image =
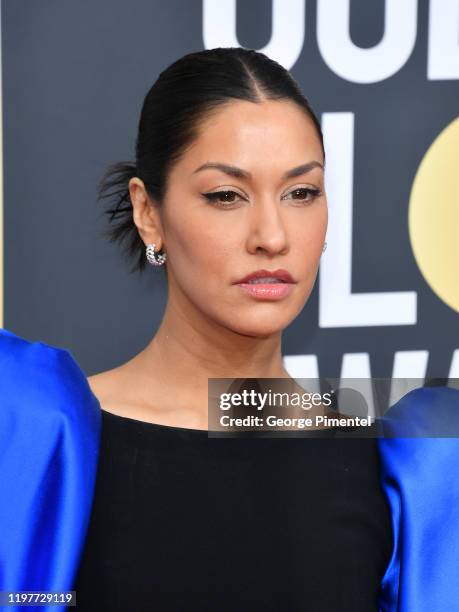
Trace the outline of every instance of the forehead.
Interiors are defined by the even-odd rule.
[[[257,103],[242,101],[232,101],[215,110],[199,124],[198,135],[178,164],[177,171],[191,174],[197,166],[211,160],[236,164],[254,173],[267,171],[283,173],[286,169],[312,160],[323,161],[322,147],[314,124],[303,109],[293,102],[285,100],[270,100]]]

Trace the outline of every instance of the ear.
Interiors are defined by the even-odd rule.
[[[161,250],[163,243],[163,231],[158,204],[152,201],[142,180],[137,177],[132,177],[129,182],[129,190],[133,211],[133,220],[141,237],[145,244],[155,243],[157,250]]]

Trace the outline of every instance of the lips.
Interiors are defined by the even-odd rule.
[[[295,281],[287,270],[281,269],[273,271],[262,269],[249,274],[234,283],[237,284],[245,283],[250,284],[264,284],[287,283],[294,283]]]

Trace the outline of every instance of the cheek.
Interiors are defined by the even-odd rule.
[[[306,218],[304,223],[299,223],[293,224],[291,228],[292,244],[296,253],[298,253],[301,259],[300,266],[307,269],[319,262],[327,229],[328,219],[327,209],[325,208],[319,208],[312,214]]]
[[[211,290],[213,283],[225,281],[225,277],[231,278],[235,274],[231,270],[232,260],[236,251],[235,236],[224,228],[213,226],[204,220],[188,220],[184,219],[168,232],[168,241],[174,263],[174,270],[180,282],[191,288],[199,282],[200,293]]]

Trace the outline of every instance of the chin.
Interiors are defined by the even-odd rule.
[[[268,337],[283,331],[290,324],[290,319],[287,320],[285,317],[248,317],[244,318],[239,316],[237,321],[233,321],[233,325],[230,325],[231,329],[240,334],[252,337]]]

